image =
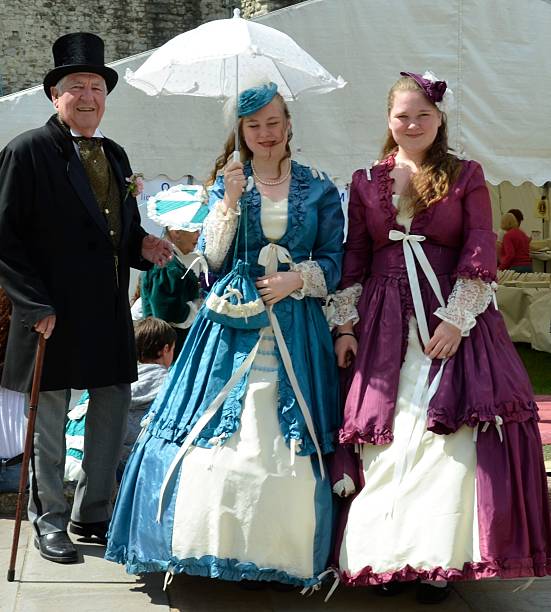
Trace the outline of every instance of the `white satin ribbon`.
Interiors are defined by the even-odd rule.
[[[494,281],[492,281],[490,285],[492,290],[492,298],[493,304],[496,310],[499,310],[498,305],[496,294],[498,286],[498,285],[499,284]]]
[[[262,340],[264,336],[266,328],[263,328],[260,332],[258,341],[242,364],[234,373],[210,405],[199,418],[185,439],[177,454],[176,454],[167,471],[161,486],[157,511],[156,522],[160,523],[163,507],[163,503],[165,492],[174,472],[175,472],[186,453],[202,430],[223,404],[231,390],[250,368],[255,358]]]
[[[229,284],[226,288],[226,292],[222,295],[220,299],[224,300],[229,297],[233,296],[237,298],[238,306],[241,306],[242,304],[243,295],[242,294],[239,290],[234,288],[230,285]]]
[[[199,264],[200,269],[204,276],[206,285],[209,286],[209,281],[208,276],[209,272],[208,263],[205,257],[200,253],[196,253],[197,256],[195,258],[188,267],[188,268],[184,274],[181,278],[183,280],[195,264]]]
[[[263,328],[260,332],[258,341],[247,357],[224,386],[217,396],[197,421],[186,437],[183,443],[168,469],[161,486],[156,521],[160,522],[162,514],[164,495],[171,479],[186,453],[202,430],[223,404],[231,390],[250,368],[255,358],[262,340],[268,328]],[[316,449],[320,466],[320,473],[323,480],[325,474],[321,451],[315,432],[313,422],[293,369],[291,359],[276,316],[272,311],[272,307],[268,305],[267,312],[274,331],[274,335],[290,382],[298,402],[309,433]],[[292,263],[292,258],[286,248],[274,243],[269,243],[260,250],[258,262],[265,267],[266,274],[272,274],[277,271],[278,261],[284,263]],[[235,293],[235,289],[228,287],[228,292]]]
[[[494,421],[495,426],[501,443],[503,443],[503,433],[502,429],[503,421],[502,417],[496,414]],[[477,443],[480,423],[479,421],[473,429],[473,442]],[[485,433],[488,429],[491,423],[492,422],[486,421],[482,427],[482,433]]]
[[[423,305],[418,276],[414,257],[415,255],[425,275],[441,306],[445,308],[445,304],[438,280],[420,244],[426,239],[423,235],[407,234],[397,230],[390,230],[389,235],[389,239],[395,241],[402,241],[409,283],[420,333],[424,346],[426,346],[430,340],[427,321]]]
[[[172,583],[174,577],[174,573],[172,567],[169,567],[165,574],[164,582],[163,587],[163,591],[166,591],[167,587]]]
[[[321,450],[319,445],[311,415],[301,390],[293,367],[291,358],[277,318],[271,305],[267,307],[267,311],[274,333],[275,338],[283,363],[286,372],[292,388],[302,413],[306,426],[316,450],[320,466],[320,472],[322,480],[325,476],[324,468]],[[269,243],[262,248],[259,254],[258,263],[264,266],[266,275],[274,274],[277,270],[278,266],[278,262],[288,264],[292,263],[292,258],[288,250],[284,247],[275,243]],[[294,462],[294,446],[291,441],[291,461]]]
[[[439,370],[430,385],[428,383],[432,360],[425,354],[417,380],[410,406],[409,419],[411,423],[411,431],[406,448],[406,452],[401,454],[395,463],[393,479],[391,486],[393,492],[389,500],[390,504],[388,514],[392,516],[398,494],[399,487],[406,474],[412,469],[414,460],[426,428],[426,417],[428,407],[439,386],[447,359],[442,360]],[[437,277],[424,252],[420,243],[426,240],[425,236],[405,233],[398,230],[389,230],[389,239],[395,241],[402,241],[407,272],[417,324],[424,348],[430,340],[428,324],[424,309],[415,260],[416,258],[441,306],[446,306],[443,297]]]
[[[301,590],[301,595],[306,596],[310,596],[315,592],[322,588],[322,582],[325,577],[329,575],[332,575],[334,579],[333,583],[328,593],[324,599],[324,603],[327,603],[335,591],[338,586],[340,582],[340,577],[338,571],[332,568],[330,568],[317,576],[319,582],[314,585],[310,587],[306,587]]]

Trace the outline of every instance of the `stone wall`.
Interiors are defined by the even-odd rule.
[[[86,0],[0,0],[0,96],[41,83],[44,75],[53,65],[51,46],[55,39],[68,32],[87,31],[99,34],[106,43],[106,62],[113,61],[160,46],[175,35],[195,27],[208,20],[229,17],[235,3],[230,0]]]
[[[242,16],[248,18],[260,15],[292,5],[297,4],[303,0],[241,0]]]

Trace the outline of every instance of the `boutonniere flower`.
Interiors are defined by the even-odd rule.
[[[143,173],[134,173],[130,176],[125,179],[128,184],[127,193],[134,197],[139,196],[144,190],[144,177]]]

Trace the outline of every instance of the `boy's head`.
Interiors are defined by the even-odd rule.
[[[138,361],[142,363],[157,363],[168,368],[172,364],[175,344],[176,340],[176,332],[166,321],[152,317],[148,317],[138,321],[134,325],[135,338],[136,344]]]

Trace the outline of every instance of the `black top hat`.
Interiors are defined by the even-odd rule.
[[[50,88],[58,83],[60,79],[71,73],[86,72],[97,74],[105,79],[108,94],[115,86],[118,79],[118,72],[104,65],[104,43],[100,37],[91,33],[78,32],[64,35],[57,39],[53,45],[52,50],[54,58],[55,68],[47,73],[44,79],[43,84],[46,95],[51,101],[51,93]]]

